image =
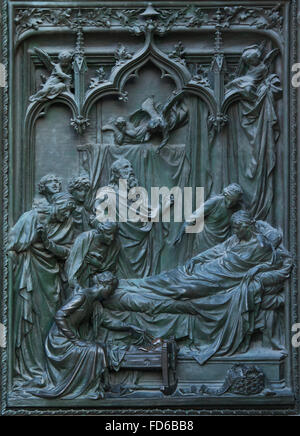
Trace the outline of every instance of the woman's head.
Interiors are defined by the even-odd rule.
[[[262,53],[259,47],[255,45],[245,49],[242,55],[242,59],[245,64],[252,66],[257,66],[259,65],[261,61]]]
[[[255,223],[255,221],[251,216],[249,212],[242,210],[239,211],[234,213],[231,218],[231,225],[233,233],[240,239],[247,239],[252,235]]]
[[[65,65],[63,66],[69,65],[72,60],[73,56],[73,55],[70,51],[66,50],[64,50],[59,53],[58,59],[61,65]]]
[[[70,195],[63,193],[58,193],[60,194],[56,194],[53,198],[52,209],[52,220],[54,221],[63,222],[67,220],[75,209],[76,208],[76,204],[74,200]]]
[[[233,207],[241,200],[243,193],[243,191],[241,187],[236,183],[234,183],[229,185],[223,189],[223,193],[225,200],[226,207],[229,208]]]
[[[89,178],[86,176],[77,176],[79,177],[74,177],[69,181],[68,188],[69,193],[70,193],[75,200],[79,203],[84,203],[87,193],[90,189],[91,185]]]
[[[261,228],[261,233],[259,239],[261,243],[262,246],[269,247],[275,252],[277,248],[281,245],[283,239],[283,235],[281,230],[275,229],[268,225],[266,227]]]
[[[93,277],[93,281],[96,287],[96,297],[101,299],[103,300],[108,298],[112,295],[113,291],[117,288],[118,284],[118,279],[109,271],[107,271],[102,273],[98,274]]]
[[[41,178],[41,179],[38,185],[39,194],[47,196],[48,195],[52,195],[56,194],[60,192],[62,188],[62,182],[60,178],[53,174],[48,174]]]
[[[120,116],[120,117],[117,118],[114,123],[117,128],[122,131],[126,128],[127,123],[125,118]]]

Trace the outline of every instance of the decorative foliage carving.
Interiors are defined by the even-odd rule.
[[[251,366],[240,364],[236,364],[229,370],[227,374],[224,382],[221,388],[217,389],[208,388],[207,386],[203,385],[200,392],[212,395],[222,395],[227,392],[231,392],[240,395],[255,395],[260,393],[264,390],[265,386],[265,378],[264,374],[261,369],[256,366],[251,365]]]
[[[34,8],[30,9],[20,10],[18,14],[15,19],[16,28],[16,32],[17,36],[21,35],[24,31],[32,29],[34,30],[38,30],[40,26],[44,22],[38,10]]]
[[[160,10],[160,14],[161,30],[165,32],[169,31],[174,27],[181,24],[182,23],[186,24],[186,17],[188,13],[189,8],[187,6],[186,8],[176,9],[178,10],[170,9],[162,9]]]
[[[121,101],[126,102],[128,101],[128,92],[126,91],[121,91],[119,97],[117,98]]]
[[[195,74],[192,77],[192,81],[198,83],[196,84],[201,85],[208,88],[211,88],[211,84],[208,77],[208,70],[201,66],[202,65],[197,65]]]
[[[116,65],[114,66],[118,67],[125,63],[132,58],[132,55],[128,52],[126,48],[123,44],[119,43],[117,48],[114,54],[114,56],[116,60]]]
[[[48,26],[65,26],[70,28],[74,28],[74,23],[80,18],[82,26],[102,28],[109,28],[115,26],[121,26],[126,28],[135,34],[139,34],[149,31],[154,31],[159,34],[163,34],[178,26],[184,26],[188,28],[198,28],[204,26],[210,26],[214,27],[216,24],[216,9],[207,7],[199,8],[192,5],[184,8],[157,8],[156,10],[151,6],[144,11],[140,8],[132,9],[109,8],[105,7],[92,9],[88,8],[81,9],[75,8],[40,8],[19,9],[15,18],[16,30],[17,37],[20,37],[26,30],[38,30],[43,27]],[[282,33],[283,16],[282,15],[282,7],[279,2],[276,7],[251,7],[243,6],[223,7],[219,8],[222,17],[220,25],[224,29],[228,29],[233,26],[243,26],[261,29],[273,30],[280,34]]]
[[[184,60],[185,51],[184,47],[181,41],[179,41],[178,44],[175,45],[174,49],[169,55],[170,58],[173,59],[177,62],[182,63],[180,64],[185,65],[185,58]]]
[[[137,26],[138,17],[142,11],[141,9],[127,9],[125,10],[114,10],[114,17],[118,23],[119,22],[123,27],[133,30],[135,33],[135,31],[139,32],[140,30]]]
[[[93,25],[91,26],[99,27],[110,28],[112,24],[113,14],[113,10],[110,8],[95,8],[93,9],[88,11],[85,18],[84,14],[83,17],[83,22],[82,24],[86,26]]]
[[[219,132],[220,132],[221,129],[228,123],[229,119],[228,115],[222,114],[223,113],[219,113],[216,115],[210,115],[208,119],[208,121],[209,129],[213,128],[212,127]]]
[[[92,89],[97,87],[106,81],[105,76],[106,78],[106,74],[103,67],[101,67],[97,70],[96,71],[97,75],[96,77],[91,79],[90,85],[89,88]]]
[[[187,26],[192,27],[200,27],[206,23],[208,22],[208,14],[205,12],[204,12],[202,8],[197,8],[194,6],[192,6],[189,10],[191,16],[187,23]]]
[[[131,19],[127,23],[127,28],[137,35],[148,32],[154,32],[162,35],[169,31],[181,21],[184,17],[188,10],[188,7],[179,9],[163,9],[155,10],[150,3],[147,8],[144,12],[134,15],[132,10],[127,12],[131,18],[135,17],[135,21]]]
[[[32,9],[23,9],[19,11],[15,19],[17,36],[20,36],[24,31],[32,29],[38,30],[42,27],[49,26],[65,26],[74,29],[78,24],[79,19],[82,26],[92,26],[96,27],[109,28],[111,25],[112,10],[109,8],[104,8],[84,9],[83,11],[77,8],[55,8],[57,9],[51,8],[34,8]]]
[[[84,118],[82,115],[79,115],[79,116],[73,119],[71,119],[71,126],[75,129],[77,133],[82,134],[90,124],[88,119]]]
[[[40,27],[45,26],[57,26],[64,25],[70,26],[71,22],[70,20],[71,16],[71,9],[41,9],[34,8],[30,9],[20,9],[15,19],[16,29],[16,33],[18,37],[27,30],[39,30]]]
[[[270,9],[259,7],[248,8],[240,6],[230,7],[225,7],[222,22],[222,28],[228,28],[234,25],[242,24],[258,28],[259,29],[273,29],[281,32],[282,22],[283,24],[283,18],[280,13],[281,7],[280,3],[274,8]]]

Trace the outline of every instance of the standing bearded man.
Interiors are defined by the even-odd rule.
[[[160,213],[159,209],[153,212],[147,202],[143,202],[140,196],[138,182],[131,164],[126,158],[120,158],[114,162],[111,168],[111,173],[110,182],[108,186],[99,190],[97,195],[97,199],[95,205],[97,212],[102,209],[104,202],[112,208],[115,207],[115,217],[118,224],[118,239],[120,246],[117,268],[117,273],[118,277],[127,278],[140,278],[155,274],[159,261],[160,255],[163,245],[162,227],[160,223],[151,222],[150,220],[155,214]],[[139,214],[140,220],[136,220],[124,219],[124,211],[127,216]],[[138,200],[139,202],[139,212],[132,205]],[[171,202],[164,202],[165,207],[170,207]],[[113,198],[115,201],[115,205],[111,204]],[[126,189],[119,189],[122,185]],[[157,232],[162,233],[157,236]]]

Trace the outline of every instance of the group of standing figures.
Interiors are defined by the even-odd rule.
[[[21,216],[10,232],[9,251],[13,267],[13,312],[14,388],[16,393],[46,398],[103,398],[111,388],[111,374],[118,371],[125,354],[130,347],[150,346],[158,339],[174,338],[180,346],[193,348],[196,361],[203,364],[214,355],[227,355],[248,350],[253,332],[262,331],[265,346],[282,349],[282,325],[283,283],[289,277],[292,266],[291,257],[282,244],[282,234],[264,221],[256,221],[242,207],[243,189],[235,183],[224,188],[223,192],[208,199],[200,210],[194,212],[189,222],[184,223],[173,245],[179,246],[185,235],[185,227],[192,224],[198,214],[204,213],[205,221],[204,230],[195,237],[194,250],[197,254],[182,265],[157,275],[141,274],[124,279],[121,272],[125,262],[133,272],[139,268],[141,258],[153,255],[150,245],[144,242],[154,226],[151,222],[99,222],[87,205],[91,181],[85,176],[74,177],[68,184],[68,192],[62,192],[62,181],[54,175],[47,175],[40,180],[39,187],[40,198],[34,201],[32,209]],[[120,157],[111,168],[111,179],[109,187],[118,196],[118,179],[128,179],[128,190],[138,184],[131,163]]]

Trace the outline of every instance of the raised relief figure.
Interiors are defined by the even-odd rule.
[[[117,267],[118,277],[122,278],[137,277],[154,274],[156,270],[159,259],[158,254],[164,241],[155,239],[153,231],[156,223],[149,221],[160,213],[160,207],[152,209],[148,203],[140,202],[140,206],[138,211],[134,210],[132,206],[137,197],[138,193],[134,196],[135,188],[139,188],[139,183],[134,171],[132,164],[126,158],[119,158],[112,164],[110,182],[108,186],[98,191],[95,203],[98,218],[101,211],[101,204],[116,199],[115,205],[116,209],[116,220],[118,223],[118,231],[117,236],[120,247],[120,251],[118,257]],[[134,221],[130,219],[131,212],[138,212],[140,221]],[[164,202],[163,207],[167,209],[172,205],[170,199]],[[127,183],[127,189],[120,189],[120,180]],[[125,221],[123,214],[128,214]],[[129,199],[129,190],[131,194]]]
[[[227,27],[222,15],[228,8],[209,6],[208,16],[199,8],[164,8],[157,11],[150,4],[142,14],[140,6],[123,12],[119,6],[92,11],[75,7],[65,25],[77,36],[76,51],[43,49],[32,46],[25,60],[17,59],[17,73],[24,64],[25,82],[33,84],[42,69],[48,71],[31,90],[26,105],[19,110],[16,138],[25,137],[20,156],[27,157],[23,166],[19,157],[12,161],[14,171],[22,170],[17,180],[30,180],[44,168],[50,168],[43,145],[61,160],[56,169],[61,176],[68,165],[68,174],[80,164],[80,172],[67,182],[67,192],[62,192],[62,180],[50,172],[39,181],[39,198],[35,199],[31,210],[22,214],[10,231],[8,248],[12,281],[9,288],[10,318],[11,404],[31,409],[40,404],[51,409],[59,405],[89,408],[93,400],[112,399],[103,403],[104,407],[126,404],[120,397],[133,394],[129,403],[139,405],[140,399],[164,405],[183,405],[181,395],[261,394],[264,388],[264,375],[253,366],[242,366],[240,353],[252,352],[242,357],[255,363],[264,353],[264,372],[281,374],[284,361],[286,335],[282,326],[288,311],[282,311],[287,293],[285,285],[293,267],[293,259],[283,244],[281,231],[268,223],[289,224],[277,206],[287,192],[288,182],[281,187],[278,175],[288,164],[284,148],[280,142],[276,100],[281,96],[279,49],[269,27],[260,30],[250,12],[246,20],[233,14],[240,8],[232,8],[233,18]],[[188,217],[185,202],[176,202],[172,193],[199,186],[214,194]],[[43,127],[38,121],[52,101],[67,104],[72,113],[71,124],[82,137],[82,142],[64,128],[65,119],[56,108]],[[111,44],[95,44],[100,33],[112,35],[122,27],[131,52],[120,43],[115,54],[116,66],[111,65]],[[47,9],[45,19],[38,30],[37,39],[45,31],[54,38],[49,47],[59,47],[66,28],[56,29]],[[206,20],[216,25],[215,44],[194,44],[197,28]],[[230,48],[236,25],[256,31]],[[240,380],[247,383],[255,374],[260,381],[256,391],[238,389]],[[181,43],[169,52],[177,28],[183,33],[188,57]],[[187,227],[196,226],[200,217],[204,217],[204,230],[187,238]],[[266,43],[245,46],[255,33],[265,37]],[[222,387],[219,375],[228,371],[230,360],[237,363]],[[27,37],[35,39],[31,30],[18,41],[20,55],[27,50],[23,43]],[[166,392],[159,387],[175,385],[170,402],[162,400]],[[284,390],[286,404],[288,383],[275,380],[272,385]],[[26,167],[34,142],[37,142],[35,161]],[[241,55],[236,75],[232,75],[237,51]],[[129,92],[133,109],[126,112],[126,105],[115,100],[126,102]],[[277,154],[283,158],[274,178]],[[157,37],[170,30],[161,45]],[[92,79],[95,64],[103,65]],[[159,194],[154,197],[152,189],[159,186]],[[202,387],[202,378],[209,380],[208,386]],[[177,217],[183,211],[185,223]],[[206,401],[193,402],[198,408]],[[15,200],[14,204],[18,210],[22,205]],[[133,33],[129,38],[125,33],[131,29]],[[273,201],[274,191],[280,195]],[[57,135],[50,135],[57,127]]]
[[[254,221],[247,211],[238,211],[231,216],[233,235],[224,242],[194,257],[184,265],[158,275],[142,279],[122,280],[113,297],[105,303],[106,309],[117,313],[120,318],[124,317],[129,323],[132,318],[139,327],[147,324],[147,331],[154,337],[175,338],[183,344],[196,347],[195,358],[201,365],[213,356],[229,355],[248,350],[252,335],[256,330],[265,328],[261,323],[260,315],[265,299],[271,296],[275,301],[282,290],[284,281],[289,277],[293,263],[289,254],[283,246],[281,233],[263,221]]]
[[[150,134],[147,130],[146,125],[141,125],[139,126],[132,122],[131,121],[131,117],[128,122],[125,117],[118,117],[113,121],[102,128],[103,131],[114,131],[114,140],[117,145],[132,144],[139,144],[150,140]]]
[[[134,342],[142,344],[149,343],[150,339],[145,331],[133,325],[121,322],[117,317],[109,316],[101,309],[105,300],[111,296],[119,282],[112,273],[108,271],[94,276],[90,287],[86,288],[76,287],[70,298],[56,313],[53,325],[45,342],[46,358],[46,380],[42,381],[48,386],[41,388],[32,388],[28,390],[32,395],[44,398],[83,399],[104,399],[105,391],[110,388],[110,379],[109,368],[118,371],[120,363],[124,357],[128,347],[116,347],[112,344],[106,344],[97,340],[98,331],[92,328],[96,314],[97,319],[96,326],[105,327],[111,330],[124,332],[133,338]],[[91,327],[86,330],[86,326]]]
[[[81,325],[87,322],[91,319],[96,302],[105,300],[112,294],[118,282],[110,272],[95,275],[91,288],[77,288],[67,302],[56,312],[55,321],[48,335],[45,346],[46,352],[46,364],[48,384],[47,388],[31,390],[32,394],[45,398],[58,398],[71,399],[78,398],[98,399],[104,397],[105,386],[107,382],[107,372],[108,362],[104,345],[83,336],[80,330]]]
[[[186,229],[187,227],[195,224],[196,219],[204,212],[204,227],[202,232],[195,234],[194,250],[198,253],[202,252],[212,247],[225,241],[231,234],[231,217],[241,206],[243,191],[239,184],[233,183],[223,189],[223,192],[210,198],[198,209],[191,216],[182,226],[174,244],[179,244],[186,233]]]
[[[69,181],[68,186],[68,191],[75,202],[76,203],[76,207],[72,214],[74,225],[77,234],[78,234],[91,229],[90,223],[91,213],[88,208],[87,203],[87,198],[91,185],[90,180],[85,176],[75,176]]]
[[[249,210],[256,219],[266,219],[270,210],[274,193],[273,180],[273,173],[276,162],[276,144],[279,137],[279,128],[276,107],[276,101],[282,94],[280,80],[277,74],[271,73],[271,65],[280,51],[276,49],[272,50],[267,54],[263,44],[247,47],[243,52],[237,78],[227,84],[227,97],[237,95],[239,99],[238,105],[232,108],[231,118],[239,121],[231,123],[229,135],[229,167],[232,179],[240,184],[244,190],[244,199],[249,206]]]
[[[62,183],[61,179],[54,174],[47,174],[41,178],[38,187],[39,194],[45,199],[47,203],[51,204],[54,196],[62,191]],[[40,200],[36,200],[37,204]]]
[[[153,97],[148,97],[143,103],[140,109],[133,113],[127,121],[124,117],[119,117],[114,121],[106,125],[102,129],[103,131],[112,130],[114,133],[114,137],[116,144],[120,145],[127,144],[140,144],[148,141],[155,135],[162,136],[162,141],[158,149],[158,151],[167,144],[171,131],[183,126],[187,122],[188,111],[185,105],[177,102],[171,103],[169,101],[164,105],[155,103]]]
[[[69,73],[70,68],[73,55],[69,51],[65,50],[59,53],[58,58],[58,62],[56,63],[52,61],[50,56],[43,49],[35,48],[35,52],[38,56],[51,75],[47,79],[45,78],[41,88],[38,92],[29,98],[30,102],[41,101],[48,99],[52,100],[62,93],[65,92],[70,92],[70,88],[72,76]]]
[[[71,213],[75,208],[75,204],[68,194],[58,193],[51,198],[52,204],[46,207],[44,203],[41,207],[37,206],[22,215],[10,232],[8,249],[12,256],[14,263],[14,286],[15,306],[14,310],[15,334],[14,338],[15,356],[15,371],[17,376],[24,380],[31,380],[42,375],[44,357],[43,352],[45,340],[51,326],[55,313],[61,302],[63,289],[63,285],[60,274],[60,261],[67,258],[73,238],[73,233]]]
[[[94,219],[93,224],[95,228],[79,235],[75,240],[68,257],[65,268],[69,284],[73,286],[79,285],[82,287],[86,287],[90,286],[90,280],[95,274],[109,270],[115,272],[118,253],[118,247],[113,243],[116,236],[117,228],[117,224],[112,222],[100,223]]]
[[[279,53],[278,49],[271,50],[269,53],[264,56],[265,50],[264,45],[254,45],[246,48],[243,52],[237,73],[237,77],[226,85],[227,90],[234,90],[238,91],[246,98],[250,100],[256,99],[260,92],[259,87],[262,83],[269,75],[272,62]],[[278,76],[272,75],[269,79],[278,79]],[[278,80],[276,80],[276,85],[278,85]]]

